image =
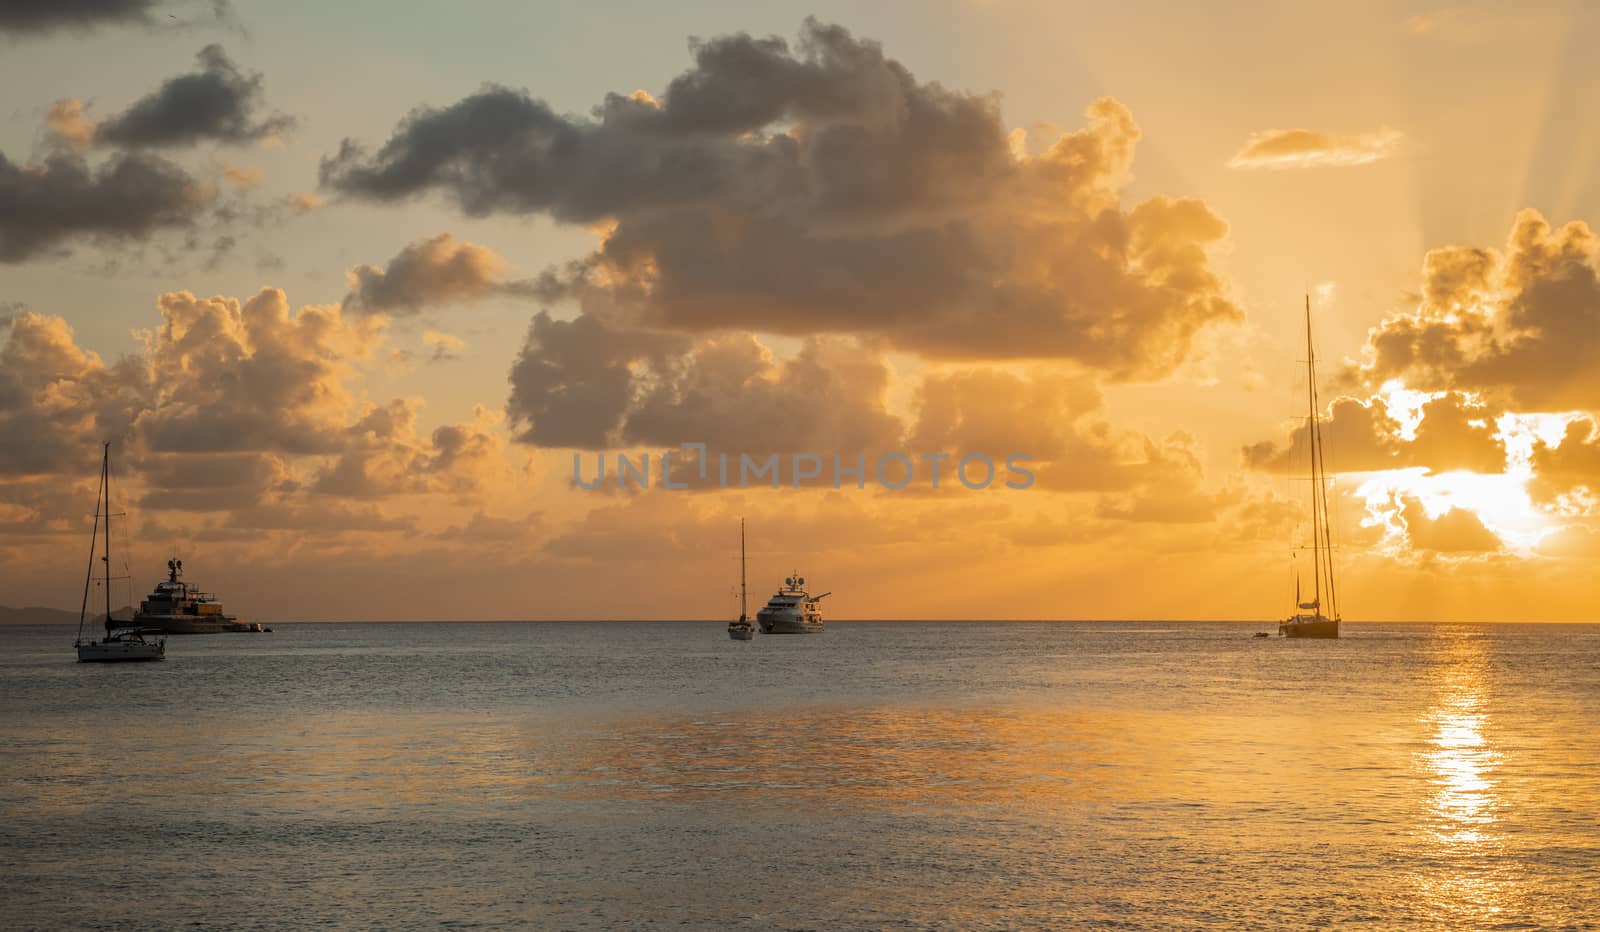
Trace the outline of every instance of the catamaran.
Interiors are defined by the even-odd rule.
[[[783,634],[818,633],[823,630],[824,624],[820,613],[819,602],[832,592],[812,597],[805,589],[806,579],[796,574],[785,578],[784,585],[757,614],[757,620],[763,634]]]
[[[80,623],[74,645],[79,662],[159,661],[165,658],[165,641],[158,637],[147,641],[144,635],[157,633],[141,627],[114,630],[117,624],[112,618],[111,606],[110,543],[111,531],[109,442],[103,446],[102,470],[99,483],[89,559],[80,614]],[[105,591],[105,625],[108,635],[98,640],[84,637],[84,628],[88,618],[87,607],[90,590],[94,577],[95,547],[98,542],[103,546],[99,559],[103,564],[103,587]]]
[[[755,627],[748,617],[746,605],[747,595],[745,565],[745,520],[741,518],[741,570],[740,593],[740,614],[738,620],[728,624],[728,633],[731,639],[738,640],[752,640],[755,631]]]
[[[1339,638],[1341,620],[1335,586],[1327,488],[1315,371],[1309,300],[1306,296],[1306,331],[1308,395],[1309,414],[1306,427],[1310,465],[1312,536],[1310,551],[1312,559],[1312,599],[1303,601],[1300,577],[1296,576],[1296,612],[1278,625],[1280,635],[1299,638]]]

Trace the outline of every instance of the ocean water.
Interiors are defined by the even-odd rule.
[[[70,628],[0,628],[0,924],[8,928],[750,928],[754,929],[1291,928],[1355,923],[1370,928],[1600,928],[1600,626],[1350,624],[1342,641],[1252,640],[1257,625],[1172,623],[833,623],[825,634],[729,642],[720,623],[437,624],[278,624],[273,634],[172,638],[164,664],[76,665]]]

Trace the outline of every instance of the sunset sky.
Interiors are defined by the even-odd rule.
[[[1588,3],[1088,4],[984,0],[848,3],[337,4],[91,0],[0,6],[0,605],[77,606],[102,439],[112,441],[119,523],[137,599],[172,555],[248,620],[722,618],[735,611],[739,518],[748,519],[753,600],[797,568],[830,597],[829,618],[1280,619],[1293,609],[1296,545],[1306,542],[1304,295],[1312,301],[1344,620],[1594,620],[1600,591],[1600,188],[1600,12]],[[905,489],[583,490],[572,484],[573,454],[655,453],[696,441],[727,454],[1029,454],[1038,482],[1026,490],[916,481]]]

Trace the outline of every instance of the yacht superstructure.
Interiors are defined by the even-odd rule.
[[[824,624],[820,613],[819,604],[829,593],[813,596],[805,589],[806,580],[797,574],[785,578],[784,584],[757,613],[756,618],[763,634],[799,634],[818,633],[823,630]]]
[[[157,584],[154,590],[141,603],[131,622],[119,623],[119,626],[158,630],[167,634],[209,634],[230,631],[261,630],[254,626],[238,622],[236,617],[225,614],[222,603],[213,595],[182,581],[183,565],[181,560],[168,559],[168,579]]]

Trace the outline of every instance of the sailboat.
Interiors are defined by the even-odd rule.
[[[109,441],[103,445],[102,469],[97,494],[96,510],[77,638],[74,645],[79,662],[122,662],[163,660],[165,656],[165,640],[158,637],[148,641],[143,635],[154,632],[148,629],[136,628],[116,630],[111,611],[110,538],[111,534]],[[108,634],[100,640],[84,638],[84,628],[88,619],[87,606],[93,575],[96,543],[102,544],[102,552],[99,558],[103,565],[102,581],[105,592],[105,625]]]
[[[1326,476],[1315,373],[1315,358],[1312,340],[1309,294],[1305,305],[1309,415],[1306,426],[1310,466],[1312,529],[1312,598],[1308,601],[1303,599],[1300,577],[1296,576],[1295,613],[1279,624],[1279,635],[1298,638],[1338,638],[1341,624],[1335,585]]]
[[[747,598],[745,564],[745,522],[741,517],[741,570],[740,593],[740,615],[738,620],[728,624],[728,633],[730,638],[736,640],[752,640],[755,632],[755,626],[748,617],[746,603]]]

